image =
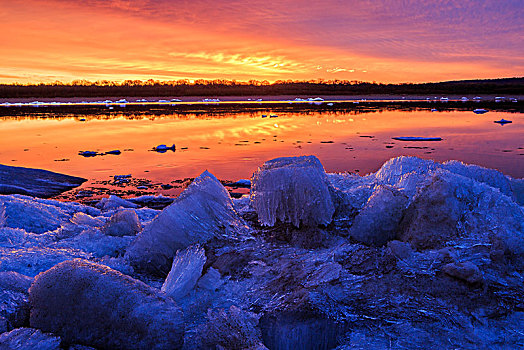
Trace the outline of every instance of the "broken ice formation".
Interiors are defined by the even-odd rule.
[[[178,301],[190,292],[196,285],[198,280],[202,274],[202,270],[206,261],[205,250],[198,245],[194,245],[176,253],[171,269],[161,289],[165,293],[176,301]]]
[[[210,173],[205,171],[191,183],[191,185],[150,223],[143,230],[127,251],[126,255],[133,266],[139,270],[166,276],[171,268],[171,264],[177,250],[182,249],[196,243],[202,244],[214,237],[232,239],[237,239],[248,231],[246,224],[238,215],[234,208],[228,192],[220,182]]]
[[[111,349],[164,349],[181,347],[184,328],[181,311],[171,299],[144,283],[104,266],[78,259],[59,264],[37,276],[28,292],[31,305],[30,326],[46,332],[51,332],[61,337],[65,342],[86,344],[98,348]]]
[[[273,226],[278,220],[284,223],[291,223],[296,227],[318,225],[327,225],[331,222],[335,209],[327,176],[321,163],[315,156],[305,156],[301,157],[286,157],[278,158],[265,162],[252,176],[251,198],[252,204],[258,215],[258,219],[263,225]]]

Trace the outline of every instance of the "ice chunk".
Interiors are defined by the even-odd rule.
[[[0,334],[0,348],[3,349],[30,350],[58,350],[62,349],[60,346],[61,341],[59,337],[49,334],[44,333],[38,329],[30,328],[18,328],[6,333]]]
[[[248,233],[248,228],[243,220],[238,216],[228,192],[213,175],[206,171],[195,179],[192,183],[171,205],[166,208],[141,232],[128,250],[126,255],[133,266],[139,270],[157,274],[161,276],[166,276],[170,269],[172,261],[177,250],[182,249],[196,243],[204,243],[216,236],[224,238],[242,238],[242,234]]]
[[[96,257],[106,257],[104,256],[115,257],[120,256],[124,254],[127,247],[130,245],[134,238],[133,236],[113,236],[107,235],[96,229],[86,229],[79,234],[71,238],[61,240],[55,244],[56,247],[77,249],[91,254]]]
[[[29,291],[29,298],[32,306],[30,320],[30,326],[60,335],[65,342],[74,342],[105,349],[173,349],[182,347],[184,328],[182,312],[172,300],[148,285],[107,267],[79,259],[61,263],[37,276]]]
[[[251,349],[262,350],[267,349],[262,343],[260,330],[256,327],[258,324],[258,318],[256,314],[242,310],[235,306],[231,306],[227,312],[221,309],[215,311],[209,310],[207,315],[208,321],[204,324],[197,328],[194,336],[188,339],[183,349]]]
[[[0,271],[0,289],[8,289],[17,291],[27,293],[28,290],[33,280],[33,278],[23,275],[13,271]]]
[[[79,226],[98,227],[103,226],[104,222],[98,218],[95,218],[89,215],[82,212],[76,212],[70,220],[72,224]]]
[[[41,247],[31,247],[29,248],[14,249],[6,248],[0,248],[0,271],[14,271],[30,277],[34,276],[41,272],[46,270],[63,261],[75,258],[90,258],[92,255],[78,250],[72,249]]]
[[[519,261],[520,257],[524,256],[524,212],[515,202],[492,187],[465,177],[442,170],[439,170],[432,176],[428,185],[420,190],[406,211],[400,227],[399,236],[401,240],[410,242],[418,249],[441,247],[450,240],[462,236],[474,237],[477,241],[486,243],[495,242],[492,249],[501,249],[503,255],[507,255]]]
[[[485,168],[477,165],[467,164],[456,160],[453,160],[442,163],[442,168],[449,171],[472,179],[479,182],[484,183],[492,187],[497,188],[504,194],[510,197],[513,197],[510,181],[507,177],[497,170]]]
[[[214,268],[210,267],[206,273],[198,280],[197,285],[200,288],[213,292],[217,289],[222,285],[221,276],[220,272]]]
[[[175,300],[178,301],[190,292],[196,285],[198,280],[201,276],[203,267],[206,261],[205,250],[198,245],[191,246],[181,251],[177,251],[176,255],[173,261],[172,267],[161,289],[164,292]]]
[[[123,210],[114,214],[109,220],[101,229],[104,234],[111,236],[135,236],[142,228],[137,215],[134,210]]]
[[[48,205],[36,202],[27,198],[12,196],[0,196],[0,207],[2,204],[5,208],[5,215],[7,218],[5,221],[7,227],[20,228],[28,232],[32,232],[40,234],[57,229],[64,222],[68,219],[68,215],[56,206]]]
[[[0,203],[0,228],[1,228],[7,225],[7,221],[5,209],[5,205],[2,203]]]
[[[138,208],[138,205],[126,200],[114,195],[110,195],[108,198],[104,198],[97,203],[95,207],[99,208],[104,211],[112,210],[120,208],[120,207],[125,208],[131,208],[133,209]]]
[[[304,287],[313,287],[326,284],[338,279],[339,279],[341,270],[342,270],[342,266],[335,262],[329,262],[324,264],[317,269],[312,273],[310,274],[305,282]]]
[[[377,187],[364,207],[356,217],[349,233],[351,237],[364,244],[376,246],[381,246],[385,244],[396,237],[399,225],[408,202],[408,198],[398,191],[393,188],[380,185]]]
[[[326,225],[331,222],[335,209],[328,179],[320,161],[314,156],[303,156],[301,157],[284,157],[271,160],[267,162],[255,172],[252,178],[251,199],[259,220],[263,225],[272,226],[278,221],[290,223],[297,227],[301,225],[311,226],[316,225]]]
[[[375,174],[376,179],[385,184],[397,187],[400,182],[405,178],[407,174],[415,174],[420,176],[421,181],[430,171],[435,170],[439,167],[439,164],[430,160],[425,160],[420,158],[407,156],[399,156],[401,157],[392,158],[384,163],[380,169]]]
[[[20,327],[27,324],[29,313],[28,291],[33,279],[12,271],[0,272],[0,317],[7,321],[8,328],[15,327]]]
[[[473,284],[482,282],[482,275],[478,267],[471,262],[467,261],[462,263],[450,263],[443,266],[442,271],[447,274],[451,276],[465,281]]]

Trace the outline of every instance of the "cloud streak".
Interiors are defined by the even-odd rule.
[[[519,0],[444,0],[440,1],[388,0],[328,0],[320,2],[284,0],[272,2],[257,0],[231,1],[189,0],[170,1],[166,0],[83,0],[76,2],[61,0],[0,0],[0,60],[0,82],[31,79],[47,81],[60,77],[64,79],[126,79],[133,76],[137,79],[220,78],[245,80],[254,79],[350,79],[400,82],[517,76],[524,72],[524,46],[521,39],[524,33],[524,3]]]

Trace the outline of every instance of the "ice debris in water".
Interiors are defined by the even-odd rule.
[[[46,332],[51,332],[60,336],[65,342],[85,344],[98,348],[109,349],[172,349],[181,347],[184,328],[181,311],[174,301],[153,288],[141,282],[107,267],[79,259],[61,263],[37,276],[28,292],[31,305],[30,326]]]
[[[335,209],[328,179],[323,167],[319,160],[314,156],[305,156],[301,157],[286,157],[278,158],[265,162],[252,176],[251,201],[258,215],[258,219],[263,225],[272,226],[279,220],[284,223],[290,223],[297,227],[302,226],[327,225],[331,222]]]
[[[171,268],[171,264],[177,250],[182,249],[196,243],[202,244],[214,237],[230,239],[241,239],[248,231],[246,224],[238,215],[234,208],[228,192],[216,178],[210,173],[205,171],[191,183],[188,187],[171,205],[166,208],[149,224],[143,230],[127,251],[126,255],[131,263],[136,269],[159,275],[166,276]]]
[[[196,285],[198,280],[202,274],[202,270],[206,261],[205,250],[198,245],[191,246],[181,251],[177,251],[170,271],[161,289],[164,292],[175,300],[179,300],[189,293]]]

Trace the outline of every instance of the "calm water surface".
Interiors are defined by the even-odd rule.
[[[375,171],[389,158],[401,155],[412,155],[440,161],[455,159],[497,169],[514,177],[524,177],[524,113],[493,112],[477,115],[470,111],[432,112],[428,109],[392,110],[386,108],[372,110],[365,113],[358,111],[340,111],[278,112],[278,117],[270,118],[271,110],[208,114],[194,113],[137,116],[120,114],[88,115],[54,118],[6,117],[0,118],[0,164],[39,168],[85,177],[91,180],[105,180],[116,174],[127,174],[164,183],[177,179],[195,177],[206,169],[225,181],[247,178],[265,161],[280,156],[316,155],[322,162],[327,172],[358,172],[363,174]],[[441,142],[404,142],[391,139],[400,136],[443,137]],[[79,151],[92,151],[105,152],[116,149],[121,150],[122,155],[108,155],[85,158],[79,155]],[[176,152],[158,153],[150,150],[158,144],[176,144]],[[503,126],[493,122],[503,118],[514,122]]]

